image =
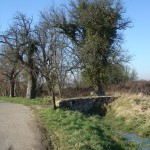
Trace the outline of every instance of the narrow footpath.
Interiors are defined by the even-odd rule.
[[[19,104],[14,104],[10,103],[0,102],[0,150],[46,150],[41,141],[41,134],[36,124],[34,115],[31,109],[26,106]]]

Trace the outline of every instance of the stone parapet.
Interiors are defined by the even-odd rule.
[[[63,100],[60,102],[59,103],[59,108],[63,109],[67,109],[76,111],[76,110],[80,111],[84,113],[93,112],[97,110],[102,111],[99,109],[103,109],[102,108],[110,103],[116,99],[116,97],[108,96],[99,96],[95,97],[91,97],[81,98],[76,98]]]

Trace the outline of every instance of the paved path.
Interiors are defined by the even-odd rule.
[[[26,106],[18,104],[16,104],[0,102],[0,150],[45,150],[44,146],[42,146],[41,141],[41,135],[39,130],[36,125],[34,118],[34,116],[31,109]]]

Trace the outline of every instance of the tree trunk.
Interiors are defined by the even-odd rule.
[[[95,87],[95,92],[96,96],[104,96],[105,94],[104,90],[103,89],[101,84],[97,84]]]
[[[5,96],[9,96],[9,93],[6,85],[4,93]]]
[[[59,98],[62,98],[62,86],[59,85],[59,90],[58,88],[59,94]]]
[[[53,109],[56,110],[57,106],[56,108],[56,102],[54,89],[51,84],[50,80],[48,79],[46,79],[47,87],[48,94],[52,96],[53,105]]]
[[[14,93],[15,89],[14,91],[15,85],[14,79],[10,79],[10,97],[14,97]]]
[[[26,92],[26,98],[30,99],[34,99],[36,96],[36,90],[37,82],[37,78],[33,72],[31,71],[28,75],[27,91]]]
[[[57,107],[56,106],[55,94],[53,90],[52,89],[52,94],[53,106],[53,107],[55,111]]]

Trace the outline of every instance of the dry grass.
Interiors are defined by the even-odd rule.
[[[114,103],[114,108],[119,116],[119,113],[121,116],[123,110],[127,112],[128,114],[126,115],[130,115],[134,117],[134,116],[141,115],[145,115],[150,117],[150,96],[146,96],[140,93],[141,94],[133,94],[135,95],[126,93],[121,94],[115,93],[115,96],[118,97],[119,97]]]
[[[135,128],[132,130],[134,130],[139,134],[143,135],[148,136],[150,135],[150,96],[147,96],[140,93],[139,94],[135,94],[121,93],[115,93],[114,95],[117,97],[119,97],[115,102],[111,104],[111,109],[114,113],[115,117],[120,118],[122,118],[124,122],[124,124],[131,128]]]

